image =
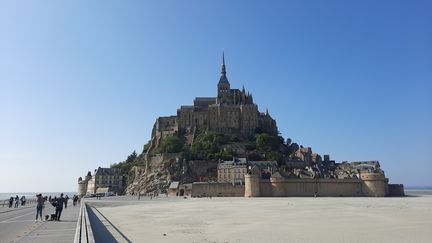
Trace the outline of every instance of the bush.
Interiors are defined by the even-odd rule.
[[[216,154],[216,156],[215,157],[222,160],[230,160],[234,158],[232,157],[237,157],[237,153],[234,150],[230,149],[224,149],[220,151]]]
[[[145,144],[143,149],[143,153],[146,153],[150,147],[151,141],[151,140],[146,144]]]
[[[183,143],[181,139],[177,136],[176,135],[172,135],[164,138],[159,145],[158,152],[163,153],[176,153],[181,152],[183,147]]]
[[[216,153],[218,153],[220,149],[220,146],[226,142],[224,136],[220,134],[218,134],[211,132],[206,131],[204,132],[199,134],[194,141],[194,142],[190,147],[189,152],[191,158],[196,159],[211,159],[216,157]]]

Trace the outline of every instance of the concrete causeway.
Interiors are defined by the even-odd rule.
[[[35,222],[36,208],[35,204],[23,207],[8,209],[10,208],[2,208],[0,211],[0,243],[10,243],[17,242],[24,243],[29,242],[34,243],[65,242],[74,242],[75,233],[77,225],[77,221],[80,207],[78,206],[74,207],[70,202],[68,207],[63,209],[61,220],[60,222],[54,221],[39,221]],[[45,204],[43,215],[51,214],[55,213],[55,208],[48,203]]]

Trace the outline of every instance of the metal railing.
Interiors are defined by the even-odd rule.
[[[95,243],[93,232],[92,230],[90,221],[88,215],[87,209],[87,205],[83,202],[82,202],[81,206],[77,223],[76,231],[74,241],[74,243]]]
[[[30,199],[26,199],[25,203],[23,206],[22,203],[19,199],[18,203],[18,207],[26,206],[27,205],[37,203],[37,198],[32,198]],[[9,207],[9,199],[5,199],[7,200],[3,200],[2,205],[2,207]],[[15,206],[16,200],[14,199],[12,203],[12,209]]]

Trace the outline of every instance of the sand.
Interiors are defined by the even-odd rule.
[[[432,242],[432,195],[398,198],[279,198],[161,198],[153,199],[143,198],[139,202],[135,199],[108,198],[98,201],[88,200],[125,235],[133,242],[270,242]]]

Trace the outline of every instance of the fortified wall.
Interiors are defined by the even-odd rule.
[[[196,182],[192,184],[192,188],[191,195],[193,197],[243,197],[245,194],[245,189],[244,185],[233,185],[229,183],[216,183],[200,182]]]
[[[384,177],[384,175],[376,173],[369,173],[361,175],[360,179],[326,179],[322,178],[312,179],[287,179],[283,177],[278,173],[274,173],[271,178],[266,180],[261,178],[259,174],[249,174],[245,175],[245,197],[290,197],[324,196],[335,197],[339,196],[348,197],[364,196],[375,197],[383,197],[389,195],[388,184],[388,179]]]

